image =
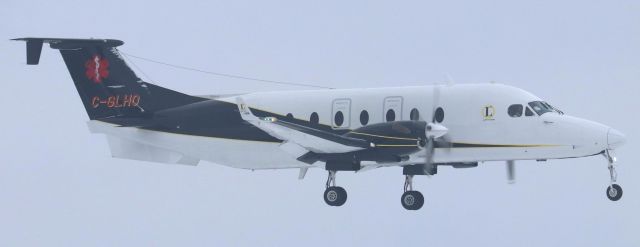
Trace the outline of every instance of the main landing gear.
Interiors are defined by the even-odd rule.
[[[345,189],[336,185],[335,180],[337,171],[330,170],[328,172],[328,176],[326,184],[326,188],[324,194],[324,200],[328,205],[333,206],[343,206],[347,199],[347,193]],[[405,175],[404,192],[401,197],[401,203],[404,208],[408,210],[419,210],[424,204],[424,196],[418,191],[413,191],[413,179],[414,175]]]
[[[606,194],[609,200],[613,201],[617,201],[622,198],[623,192],[621,186],[620,187],[617,183],[616,185],[617,176],[617,172],[616,172],[614,164],[616,160],[616,158],[612,155],[610,150],[606,150],[604,154],[608,161],[608,167],[610,175],[610,184],[607,188],[606,190]]]
[[[328,176],[326,184],[326,189],[324,193],[324,199],[327,204],[331,206],[342,206],[346,202],[347,198],[347,193],[345,189],[341,187],[335,186],[335,179],[337,171],[331,171],[330,169]]]
[[[415,175],[405,175],[404,192],[401,197],[401,203],[404,208],[408,210],[417,210],[421,208],[424,204],[424,196],[418,191],[414,191],[412,186],[413,176]]]

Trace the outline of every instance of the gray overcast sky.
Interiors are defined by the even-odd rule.
[[[640,73],[640,3],[636,1],[354,1],[68,1],[4,0],[0,9],[0,79],[3,87],[0,149],[0,246],[353,246],[429,245],[439,246],[640,246],[640,179],[640,158],[634,155],[640,137],[637,114]],[[104,136],[89,134],[85,123],[88,119],[59,53],[45,47],[40,66],[25,66],[24,44],[6,40],[22,36],[87,37],[119,38],[125,41],[122,52],[204,69],[277,80],[308,82],[339,88],[418,85],[444,81],[449,73],[457,83],[483,83],[494,81],[517,86],[544,98],[567,113],[607,124],[627,133],[628,143],[618,151],[620,184],[624,187],[624,198],[615,204],[605,198],[608,173],[604,157],[517,163],[518,184],[508,186],[503,163],[486,163],[475,169],[442,168],[437,176],[416,178],[416,187],[426,195],[426,205],[418,212],[406,212],[400,205],[403,181],[400,168],[384,168],[360,174],[340,173],[337,182],[349,191],[349,200],[342,208],[327,207],[322,200],[326,172],[313,169],[302,182],[297,180],[297,170],[263,171],[250,172],[202,162],[198,167],[176,166],[111,159]],[[195,94],[205,94],[302,89],[191,73],[136,60],[148,79],[168,88]]]

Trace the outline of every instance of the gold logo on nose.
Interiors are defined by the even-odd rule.
[[[482,114],[483,118],[485,121],[490,120],[495,120],[494,116],[495,114],[495,107],[492,105],[485,105],[482,109]]]

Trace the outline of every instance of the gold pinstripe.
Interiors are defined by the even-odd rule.
[[[348,133],[353,133],[353,134],[369,136],[383,138],[389,139],[404,140],[414,141],[418,141],[418,139],[410,138],[393,137],[389,136],[385,136],[370,134],[358,132],[352,131]]]
[[[374,146],[379,147],[417,147],[417,145],[409,145],[393,144],[377,144]]]

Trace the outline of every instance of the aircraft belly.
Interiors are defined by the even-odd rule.
[[[527,160],[550,159],[557,159],[579,157],[590,156],[598,153],[603,150],[599,150],[592,148],[582,148],[565,145],[560,146],[534,147],[490,147],[456,148],[440,148],[435,150],[434,161],[438,163],[470,162],[483,161]]]

